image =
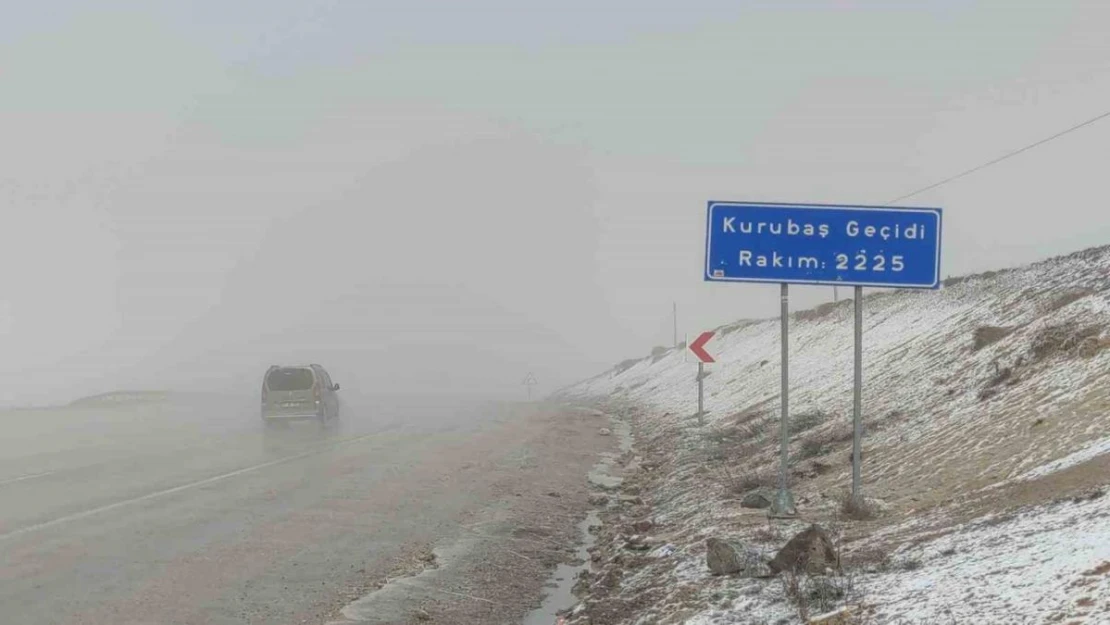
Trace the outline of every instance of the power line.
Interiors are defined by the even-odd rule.
[[[893,204],[939,187],[982,170],[1018,155],[1050,142],[1063,136],[1095,123],[1110,116],[1110,110],[1101,114],[1061,131],[987,162],[971,168],[937,182],[911,192],[890,201],[886,204]]]

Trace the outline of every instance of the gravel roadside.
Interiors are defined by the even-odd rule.
[[[504,437],[507,453],[476,467],[466,467],[473,472],[466,486],[482,496],[453,520],[456,524],[431,543],[405,545],[384,575],[368,573],[363,595],[335,612],[327,622],[331,625],[359,623],[388,624],[519,624],[540,605],[544,595],[555,591],[551,576],[558,565],[574,563],[582,538],[579,526],[590,508],[591,490],[587,477],[603,453],[616,449],[617,439],[601,429],[612,427],[608,419],[599,413],[555,405],[515,408],[511,425],[497,432]]]

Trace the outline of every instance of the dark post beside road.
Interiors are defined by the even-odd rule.
[[[796,512],[794,500],[792,495],[788,488],[789,400],[788,394],[789,388],[788,343],[789,321],[789,286],[786,282],[780,285],[781,297],[781,409],[780,432],[781,437],[780,454],[779,489],[772,504],[770,512],[772,516],[794,516]]]
[[[697,417],[699,426],[704,425],[704,378],[706,377],[704,366],[707,363],[712,363],[716,361],[705,349],[705,345],[714,335],[716,331],[707,331],[701,333],[692,343],[688,344],[687,349],[695,354],[698,360],[698,372],[696,378],[698,397]]]
[[[861,448],[862,426],[861,408],[862,402],[862,361],[863,287],[856,285],[854,296],[854,383],[853,406],[853,442],[852,499],[860,504],[861,492]]]
[[[698,404],[697,415],[699,427],[700,426],[704,425],[704,399],[703,390],[704,368],[704,363],[699,360],[698,365],[697,381],[698,383]]]

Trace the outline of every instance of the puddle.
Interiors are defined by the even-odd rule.
[[[522,625],[554,625],[557,621],[560,612],[573,608],[578,602],[572,591],[580,572],[588,568],[590,560],[589,550],[596,542],[596,537],[588,531],[591,526],[600,525],[600,511],[595,509],[590,511],[578,525],[581,542],[575,557],[584,563],[580,565],[559,564],[551,578],[546,596],[540,608],[533,611],[525,618]],[[612,474],[619,457],[631,450],[633,441],[630,424],[610,416],[611,428],[617,439],[619,451],[602,454],[600,461],[589,472],[588,479],[590,483],[601,488],[610,489],[618,488],[623,482],[622,478]]]
[[[589,566],[589,549],[596,543],[596,538],[589,531],[589,526],[601,524],[598,510],[593,510],[577,525],[582,543],[574,556],[584,563],[580,565],[559,564],[547,588],[547,594],[540,608],[533,611],[525,618],[522,625],[554,625],[558,618],[559,612],[574,607],[577,603],[577,599],[572,592],[573,587],[577,581],[578,574]]]
[[[620,451],[622,453],[629,452],[632,448],[633,440],[631,427],[626,421],[610,417],[613,425],[612,429],[617,438]]]
[[[618,442],[618,452],[608,452],[601,455],[601,460],[589,471],[588,480],[594,486],[608,490],[619,488],[623,482],[623,478],[613,475],[613,469],[621,455],[631,450],[633,439],[630,425],[625,421],[610,417],[611,429]]]
[[[604,468],[596,468],[589,473],[588,478],[590,484],[603,489],[610,490],[619,488],[623,482],[622,478],[610,475]]]

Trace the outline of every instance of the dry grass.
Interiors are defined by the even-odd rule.
[[[823,424],[831,418],[829,414],[819,410],[805,412],[794,415],[791,419],[789,425],[789,434],[793,436],[812,429]]]
[[[952,287],[971,280],[978,280],[982,281],[991,279],[1005,272],[1006,271],[988,271],[981,273],[964,276],[947,278],[943,282],[943,286],[948,287]]]
[[[626,371],[633,366],[638,363],[644,359],[638,358],[634,358],[625,360],[617,364],[614,368],[614,375],[619,375]]]
[[[722,337],[751,325],[758,323],[758,321],[750,320],[744,320],[737,322],[720,327],[717,331],[717,336]]]
[[[868,547],[854,552],[845,558],[844,563],[847,568],[851,568],[873,572],[880,572],[888,570],[893,562],[890,553],[886,550],[880,547]]]
[[[804,437],[796,457],[797,460],[804,460],[821,456],[830,452],[834,446],[851,441],[854,433],[850,427],[835,427],[812,433]]]
[[[807,623],[812,615],[818,615],[832,611],[849,601],[860,601],[860,595],[855,584],[855,571],[843,570],[832,571],[824,575],[812,575],[787,571],[782,573],[779,578],[787,601],[793,606],[802,622]]]
[[[657,346],[651,350],[651,356],[653,364],[658,362],[665,357],[669,351],[667,347]]]
[[[821,440],[815,437],[808,437],[803,440],[800,448],[794,460],[806,460],[812,458],[818,457],[826,453],[825,447]]]
[[[918,558],[908,558],[897,563],[895,567],[900,570],[909,572],[919,570],[923,568],[923,564]]]
[[[879,510],[875,504],[865,498],[855,498],[848,494],[840,496],[838,508],[839,512],[847,518],[854,521],[864,521],[873,519],[878,516]]]
[[[995,375],[990,378],[978,394],[979,401],[985,401],[997,395],[999,391],[998,387],[1005,383],[1012,385],[1017,383],[1017,379],[1014,375],[1013,369],[1006,367],[998,370]]]
[[[1074,357],[1092,355],[1096,353],[1103,342],[1099,338],[1103,329],[1096,325],[1081,326],[1074,323],[1066,323],[1047,327],[1036,333],[1031,342],[1031,350],[1035,360],[1040,361],[1062,354]]]
[[[827,317],[839,307],[852,305],[852,299],[846,299],[838,302],[829,302],[818,306],[812,309],[799,311],[795,312],[793,316],[796,321],[815,321]]]
[[[1081,289],[1075,289],[1069,290],[1054,298],[1045,308],[1044,313],[1051,314],[1058,311],[1071,304],[1092,294],[1094,292],[1090,289],[1085,288]]]
[[[1015,328],[1002,326],[983,326],[975,329],[973,336],[972,351],[978,351],[1003,339],[1012,334]]]
[[[771,471],[749,471],[732,475],[726,468],[726,472],[727,485],[731,493],[739,495],[748,493],[761,488],[772,488],[778,485],[778,479],[776,474]]]
[[[784,542],[784,538],[777,526],[771,525],[763,526],[754,531],[751,538],[755,541],[767,543],[780,543]]]

